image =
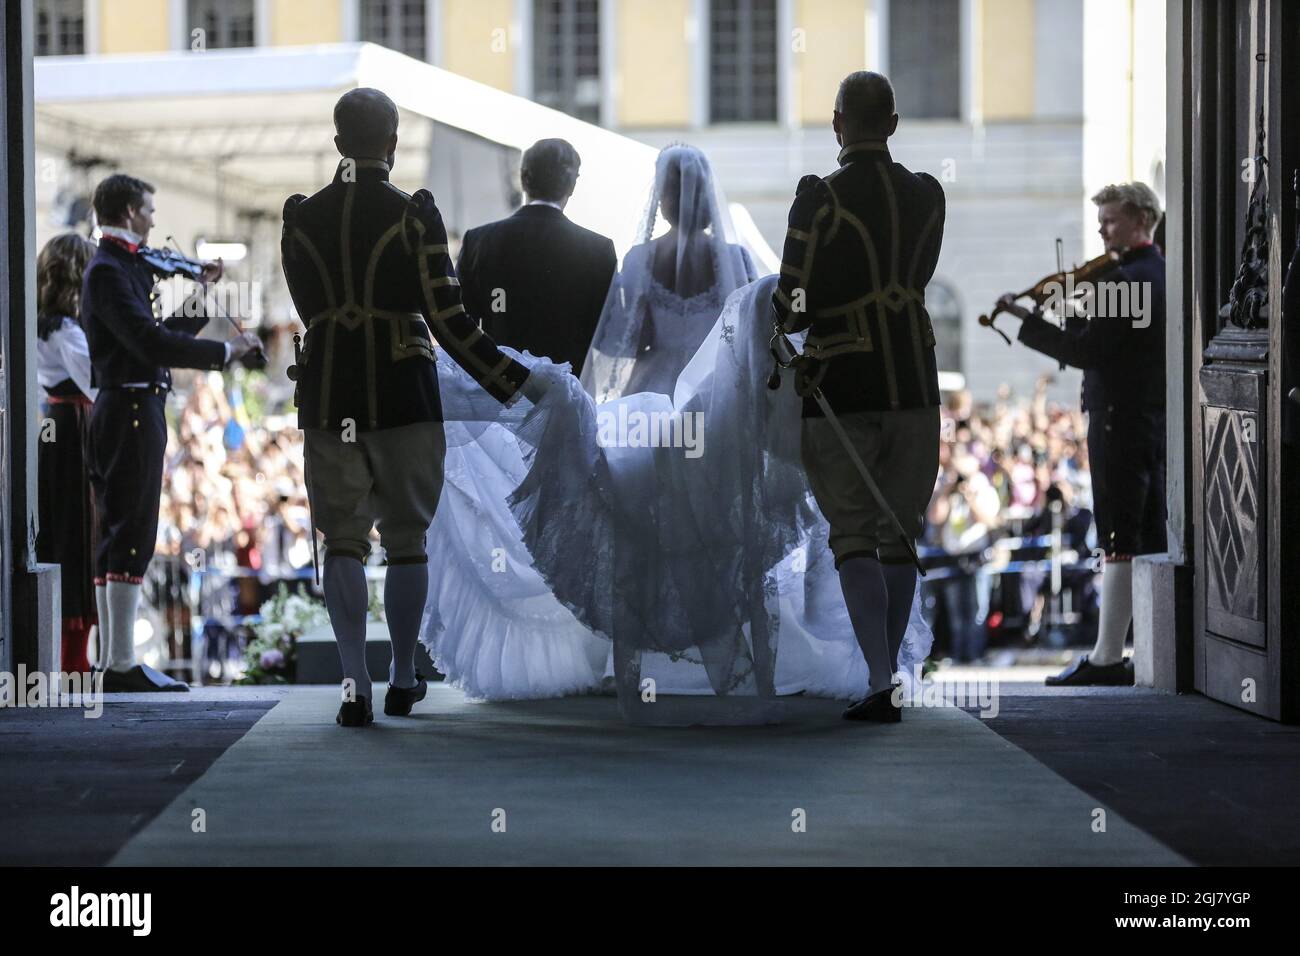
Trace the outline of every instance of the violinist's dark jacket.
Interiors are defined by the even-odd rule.
[[[88,468],[99,525],[99,544],[93,567],[97,585],[110,580],[140,583],[155,549],[167,435],[164,400],[171,383],[170,366],[220,371],[228,354],[225,343],[194,338],[208,320],[203,317],[156,320],[152,308],[153,270],[137,254],[109,238],[101,240],[83,278],[81,309],[92,365],[92,383],[100,389],[91,414]]]
[[[332,182],[309,198],[295,194],[285,203],[282,248],[283,266],[292,299],[307,330],[298,371],[299,427],[338,431],[349,421],[361,432],[442,420],[433,340],[492,395],[506,403],[527,377],[527,369],[500,351],[463,308],[458,280],[449,258],[447,233],[432,195],[425,189],[409,195],[390,184],[387,164],[376,160],[343,160]]]
[[[824,177],[809,176],[801,180],[789,217],[778,287],[773,296],[777,316],[787,332],[809,331],[803,355],[823,362],[817,370],[822,390],[835,413],[926,408],[940,404],[932,325],[925,304],[925,289],[935,270],[943,236],[946,203],[941,185],[930,174],[915,174],[893,160],[884,142],[847,145],[838,155],[839,169]],[[822,415],[815,401],[805,399],[804,417]]]
[[[1072,319],[1063,330],[1036,313],[1024,321],[1017,337],[1027,346],[1084,371],[1082,406],[1088,413],[1088,445],[1094,512],[1100,546],[1111,557],[1163,552],[1167,546],[1166,522],[1165,339],[1166,313],[1165,259],[1153,244],[1127,250],[1118,267],[1097,282],[1141,284],[1146,313],[1141,315],[1132,308],[1137,290],[1131,287],[1129,314],[1097,316],[1090,320]]]
[[[154,315],[150,299],[155,280],[153,270],[137,255],[113,240],[103,239],[86,270],[82,286],[81,314],[92,362],[92,384],[98,388],[113,388],[128,384],[171,385],[171,367],[220,370],[226,361],[226,346],[223,342],[194,338],[207,322],[207,317],[173,317],[161,322]]]
[[[1072,317],[1064,330],[1038,315],[1023,322],[1017,338],[1030,348],[1084,371],[1082,408],[1090,412],[1113,406],[1127,408],[1152,408],[1165,406],[1165,343],[1166,303],[1165,260],[1154,244],[1130,249],[1120,257],[1118,266],[1097,281],[1127,285],[1135,294],[1128,297],[1130,315],[1101,316],[1090,321]],[[1132,308],[1137,301],[1135,284],[1143,286],[1142,300],[1149,312],[1139,316]]]

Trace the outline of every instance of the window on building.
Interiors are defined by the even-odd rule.
[[[186,40],[193,46],[195,38],[192,31],[200,29],[204,31],[202,39],[203,48],[210,49],[252,47],[255,41],[255,21],[254,0],[189,0],[188,15],[189,35]]]
[[[930,317],[936,340],[935,352],[937,367],[940,371],[964,371],[962,365],[962,335],[961,304],[953,287],[945,281],[937,278],[931,280],[925,291],[926,309]]]
[[[427,59],[426,21],[426,0],[362,0],[360,29],[362,40],[383,45],[417,59]]]
[[[534,45],[534,98],[537,102],[591,122],[599,122],[601,93],[600,84],[599,0],[535,0],[533,25]]]
[[[35,6],[36,22],[35,55],[68,55],[85,53],[85,0],[37,0]]]
[[[709,45],[710,55],[710,117],[712,122],[773,122],[777,120],[777,19],[776,0],[714,0],[710,5]]]
[[[961,119],[961,71],[960,0],[908,0],[888,4],[888,73],[894,86],[899,114],[910,119]]]

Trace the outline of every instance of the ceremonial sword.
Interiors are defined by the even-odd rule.
[[[317,541],[317,531],[314,520],[314,510],[310,495],[310,475],[309,456],[304,444],[304,460],[303,464],[304,482],[308,489],[308,509],[314,579],[317,588],[321,585],[320,563],[318,558]],[[295,383],[294,405],[298,405],[298,383],[301,375],[302,351],[302,335],[295,331],[293,337],[294,363],[287,371],[287,377]]]
[[[863,480],[877,505],[888,517],[922,578],[926,575],[913,542],[906,532],[894,511],[886,500],[851,440],[819,386],[815,386],[810,394],[817,403]],[[776,366],[768,380],[768,387],[774,390],[780,387],[780,370],[791,368],[799,355],[774,315],[773,332],[769,346]]]

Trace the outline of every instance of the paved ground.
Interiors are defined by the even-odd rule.
[[[1182,859],[1112,813],[1104,835],[1090,829],[1097,802],[957,708],[914,711],[902,725],[883,727],[844,723],[834,702],[794,699],[782,726],[740,728],[636,729],[620,724],[613,699],[600,697],[510,704],[467,703],[459,692],[439,685],[414,720],[382,719],[366,732],[344,733],[321,718],[332,713],[337,693],[330,689],[295,689],[191,788],[126,845],[113,862],[128,865],[318,864],[621,863],[1051,864],[1067,858],[1081,864],[1176,864]],[[190,823],[194,809],[207,810],[207,833],[192,834]],[[792,833],[792,814],[806,812],[808,832]],[[493,832],[492,823],[504,813],[506,832]]]
[[[336,690],[208,688],[187,696],[114,699],[100,720],[84,720],[79,711],[1,711],[0,862],[163,864],[759,863],[1141,865],[1300,861],[1300,826],[1290,809],[1300,767],[1300,728],[1280,727],[1197,697],[1174,698],[1142,690],[1051,692],[1038,685],[1002,685],[997,717],[986,720],[955,707],[911,709],[898,727],[862,726],[841,722],[834,702],[790,699],[781,726],[675,729],[626,727],[609,697],[503,704],[470,703],[440,684],[409,721],[379,717],[375,727],[349,733],[333,726]],[[799,810],[806,818],[806,833],[791,830]],[[201,810],[206,832],[194,832],[195,810]],[[1105,833],[1093,828],[1104,810]]]
[[[105,705],[101,718],[87,719],[82,709],[0,709],[0,863],[35,865],[98,865],[108,862],[120,847],[196,780],[276,703],[269,695],[224,689],[218,694],[125,696]]]
[[[984,722],[990,729],[1195,863],[1206,865],[1294,865],[1300,861],[1300,815],[1295,812],[1294,794],[1300,793],[1300,727],[1279,725],[1197,695],[1151,697],[1119,689],[1096,689],[1085,692],[1022,686],[1004,689],[997,718]]]

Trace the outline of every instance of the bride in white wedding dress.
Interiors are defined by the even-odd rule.
[[[614,278],[583,369],[582,384],[598,403],[643,391],[672,396],[679,376],[713,327],[729,294],[759,277],[750,252],[737,243],[726,203],[705,155],[691,146],[675,145],[663,149],[656,164],[656,178],[636,238]]]
[[[428,537],[430,592],[422,638],[446,678],[475,699],[530,699],[616,688],[625,718],[642,723],[753,723],[780,719],[778,696],[797,692],[841,698],[863,697],[868,681],[826,542],[827,527],[810,495],[798,455],[800,402],[791,387],[768,391],[771,277],[754,281],[752,258],[738,243],[706,160],[697,149],[675,146],[663,151],[640,233],[612,287],[580,384],[565,367],[525,354],[520,359],[553,383],[540,403],[501,408],[452,363],[438,359],[448,442],[445,489]],[[898,665],[905,675],[928,654],[931,636],[915,606]]]

